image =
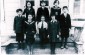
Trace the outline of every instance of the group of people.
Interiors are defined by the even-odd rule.
[[[63,6],[62,10],[63,12],[61,15],[61,8],[57,5],[59,5],[59,1],[57,0],[55,0],[53,4],[55,5],[51,8],[50,12],[51,11],[50,15],[49,12],[48,7],[47,9],[45,5],[47,4],[43,1],[41,2],[41,6],[42,7],[38,8],[37,13],[35,16],[35,11],[31,4],[31,2],[27,2],[26,7],[23,12],[22,9],[17,9],[16,11],[18,15],[16,17],[15,15],[14,22],[14,30],[16,34],[16,41],[18,41],[19,46],[23,46],[20,44],[24,43],[24,39],[25,40],[25,42],[30,48],[30,52],[32,49],[31,50],[32,46],[32,45],[35,41],[34,35],[37,34],[39,35],[40,41],[40,46],[44,46],[43,45],[49,42],[51,47],[51,53],[54,53],[55,51],[56,41],[58,37],[61,37],[61,49],[65,48],[69,48],[67,46],[67,40],[69,36],[69,31],[71,28],[71,21],[70,16],[68,12],[68,8],[67,6]],[[24,35],[26,35],[26,41],[24,38]]]

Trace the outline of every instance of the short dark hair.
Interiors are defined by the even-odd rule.
[[[17,9],[16,12],[18,13],[20,10],[22,13],[22,9]]]
[[[63,6],[63,10],[64,8],[68,9],[68,7],[67,6]]]
[[[59,0],[55,0],[53,4],[55,4],[57,1],[59,5],[60,4]]]
[[[53,17],[51,16],[55,16],[55,14],[51,14],[50,16]]]
[[[40,16],[45,18],[47,18],[43,15]]]
[[[45,1],[41,1],[41,3],[47,3]]]
[[[30,13],[27,15],[32,15],[32,16],[34,15]]]

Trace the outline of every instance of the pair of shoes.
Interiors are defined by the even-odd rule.
[[[33,52],[29,51],[29,54],[32,55],[32,53]]]
[[[68,46],[65,46],[66,49],[68,49]]]

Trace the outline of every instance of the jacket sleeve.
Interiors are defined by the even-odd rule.
[[[33,19],[35,22],[35,10],[33,8],[33,17],[34,15]]]
[[[13,29],[15,32],[16,28],[16,18],[15,16],[14,21]]]
[[[48,24],[48,32],[47,30],[49,36],[50,34],[50,21]]]
[[[69,28],[71,28],[71,19],[69,14],[69,21],[68,19],[69,24]]]
[[[39,21],[40,11],[40,9],[38,8],[37,13],[36,17],[37,16],[36,20]]]
[[[60,23],[58,21],[58,27],[57,25],[58,29],[57,28],[58,32],[57,34],[59,35],[60,29]]]

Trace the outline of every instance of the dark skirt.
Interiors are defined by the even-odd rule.
[[[26,36],[26,43],[29,44],[33,44],[35,40],[34,35],[33,33],[29,34],[31,33],[27,33]]]
[[[16,33],[16,41],[22,41],[23,43],[24,39],[24,33]]]
[[[69,29],[61,29],[61,37],[69,37]]]

